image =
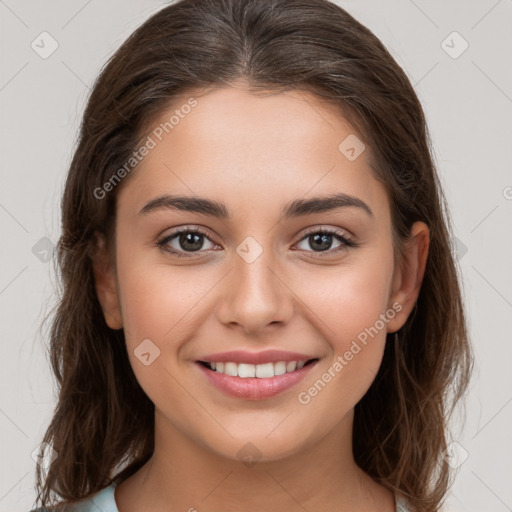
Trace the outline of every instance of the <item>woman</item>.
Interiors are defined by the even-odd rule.
[[[51,334],[52,366],[60,386],[59,400],[40,453],[50,446],[56,453],[45,476],[38,466],[38,498],[43,507],[56,506],[52,493],[75,510],[107,509],[119,512],[174,510],[263,510],[438,511],[449,485],[447,418],[467,387],[472,360],[456,268],[450,250],[450,228],[441,187],[430,154],[425,116],[409,81],[379,40],[339,6],[324,0],[302,1],[182,0],[160,10],[130,36],[104,68],[90,96],[63,197],[63,223],[58,255],[64,289]]]

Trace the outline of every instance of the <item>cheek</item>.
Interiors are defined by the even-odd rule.
[[[157,382],[159,378],[169,381],[169,376],[163,372],[165,367],[172,375],[177,371],[183,347],[195,336],[208,314],[209,295],[217,282],[219,276],[206,267],[188,266],[174,267],[157,262],[142,251],[138,252],[134,247],[126,248],[123,253],[119,245],[117,265],[121,306],[126,344],[132,367],[139,382],[152,399],[151,393],[161,387]],[[152,363],[146,367],[140,355],[149,352]]]
[[[196,266],[177,266],[165,265],[159,252],[132,241],[129,234],[120,232],[118,237],[117,268],[122,317],[127,341],[133,345],[147,338],[157,340],[176,338],[176,333],[183,332],[183,328],[194,314],[201,298],[208,290],[207,274]]]
[[[171,328],[172,312],[179,306],[178,301],[172,302],[172,298],[176,294],[171,294],[166,285],[166,281],[158,278],[158,273],[153,270],[145,272],[139,272],[135,266],[123,269],[121,265],[118,272],[120,283],[122,301],[121,306],[124,326],[127,339],[131,344],[146,338],[156,339],[161,337],[163,331]]]
[[[330,272],[311,270],[301,276],[302,288],[299,296],[306,298],[308,307],[317,317],[315,324],[336,351],[344,350],[347,343],[372,326],[379,320],[379,315],[383,314],[390,306],[388,302],[392,283],[393,263],[393,258],[391,250],[376,252],[374,256],[370,252],[363,258],[355,259],[345,265],[341,265]],[[382,328],[380,321],[378,326]]]
[[[308,404],[310,400],[315,402],[314,409],[323,410],[327,415],[334,405],[337,411],[346,411],[353,407],[367,391],[379,370],[386,342],[387,324],[398,313],[388,302],[393,270],[393,258],[390,246],[388,251],[383,251],[373,257],[362,258],[352,265],[341,266],[331,273],[316,273],[316,278],[303,276],[304,287],[300,293],[308,299],[307,303],[310,320],[328,343],[330,350],[330,355],[322,368],[321,383],[317,380],[309,382],[303,390],[304,394],[299,399],[299,403]]]
[[[152,263],[142,258],[138,260],[133,252],[129,258],[119,257],[117,267],[121,300],[121,306],[127,350],[135,376],[149,398],[156,404],[166,403],[171,398],[179,404],[180,388],[173,377],[176,373],[176,353],[195,331],[193,324],[197,322],[196,307],[207,290],[203,290],[190,280],[192,275],[181,269],[173,271],[169,266]]]

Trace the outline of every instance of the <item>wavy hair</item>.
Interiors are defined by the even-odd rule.
[[[467,389],[474,361],[467,331],[459,272],[451,244],[451,221],[434,162],[424,113],[408,77],[375,35],[340,7],[326,0],[178,0],[155,13],[127,39],[101,70],[88,99],[62,198],[62,232],[57,246],[56,267],[61,287],[50,326],[48,354],[59,389],[56,407],[40,448],[41,459],[50,447],[58,453],[44,474],[41,465],[36,466],[37,500],[44,506],[76,501],[85,499],[111,483],[120,483],[146,464],[154,450],[154,406],[139,385],[129,363],[123,330],[111,330],[107,325],[95,291],[92,266],[95,230],[112,242],[117,191],[125,181],[100,200],[94,192],[124,165],[138,146],[148,123],[180,94],[244,81],[250,92],[295,90],[313,93],[347,118],[371,150],[373,172],[386,188],[390,200],[395,254],[399,262],[413,222],[424,221],[430,229],[430,247],[425,273],[415,308],[400,331],[388,335],[382,365],[370,389],[355,407],[353,449],[356,463],[379,483],[408,497],[413,508],[426,512],[438,511],[453,480],[445,453],[449,440],[448,420]]]

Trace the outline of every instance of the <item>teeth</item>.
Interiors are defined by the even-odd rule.
[[[278,362],[273,365],[274,367],[274,375],[281,375],[286,373],[286,363],[284,362]]]
[[[231,376],[238,376],[238,371],[237,364],[233,362],[226,362],[224,366],[224,374]]]
[[[274,369],[274,364],[272,363],[265,363],[267,364],[263,364],[257,365],[255,366],[256,376],[256,377],[261,378],[270,378],[274,376],[275,376]]]
[[[305,365],[306,361],[289,361],[291,362],[280,361],[280,362],[255,365],[243,363],[238,364],[234,362],[208,362],[209,365],[212,370],[231,376],[237,376],[243,378],[249,378],[253,377],[262,378],[270,378],[292,372],[300,369]]]
[[[237,375],[243,378],[254,377],[256,376],[256,369],[255,365],[247,364],[239,364],[236,376]]]
[[[292,362],[288,362],[286,366],[286,371],[289,372],[293,371],[295,370],[297,366],[297,362],[295,361],[290,361]]]

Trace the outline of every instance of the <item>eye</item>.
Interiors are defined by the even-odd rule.
[[[193,256],[185,253],[189,252],[191,253],[200,251],[203,247],[205,239],[209,241],[214,246],[207,234],[198,228],[181,228],[166,236],[164,238],[157,242],[157,246],[162,250],[180,257],[184,257]]]
[[[216,246],[210,239],[206,233],[198,228],[183,227],[177,230],[158,241],[156,245],[162,250],[177,256],[178,257],[192,257],[194,252],[200,252],[204,247],[205,239],[213,246],[211,248]],[[314,251],[308,251],[302,247],[301,250],[316,253],[316,257],[323,257],[331,255],[353,247],[359,246],[351,237],[344,232],[332,229],[318,228],[313,228],[301,239],[298,245],[304,241],[312,247]],[[333,238],[339,242],[339,245],[332,249]]]
[[[318,228],[314,228],[305,234],[299,243],[305,242],[315,250],[307,252],[322,253],[326,253],[326,256],[343,251],[358,245],[351,237],[344,232],[332,229]],[[331,249],[334,237],[340,243],[332,251]],[[318,254],[314,257],[324,257],[324,254]]]

